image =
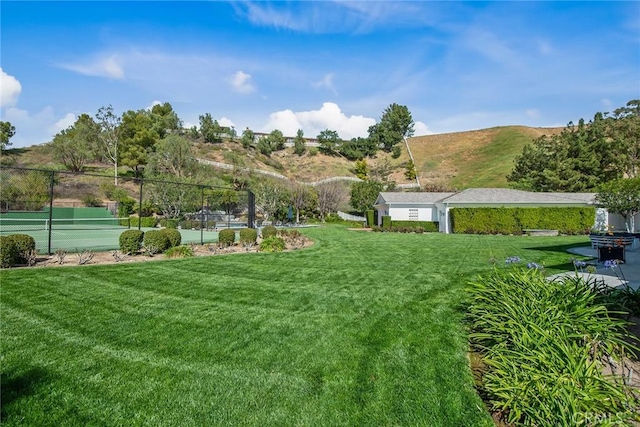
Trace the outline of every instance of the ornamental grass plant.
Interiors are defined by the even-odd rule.
[[[633,348],[625,339],[629,337],[624,328],[624,322],[611,316],[604,305],[598,304],[594,284],[577,275],[549,281],[535,268],[525,270],[517,267],[506,271],[497,269],[491,274],[474,280],[469,284],[470,304],[469,315],[472,327],[470,338],[473,346],[481,355],[486,368],[479,385],[488,398],[492,410],[499,413],[511,424],[529,426],[561,426],[578,425],[586,419],[605,420],[623,425],[638,416],[639,402],[621,377],[605,376],[602,370],[611,363],[620,363]]]

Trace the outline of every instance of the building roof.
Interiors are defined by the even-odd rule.
[[[582,205],[595,203],[595,193],[551,193],[533,192],[503,188],[471,188],[457,193],[449,192],[381,192],[376,201],[375,205],[392,204],[431,204],[440,202],[450,204],[552,204],[560,205],[573,204]]]
[[[533,192],[503,188],[471,188],[455,194],[440,201],[450,204],[476,203],[497,204],[594,204],[595,193],[555,193]]]
[[[435,203],[441,200],[456,194],[452,192],[381,192],[378,197],[375,204],[377,205],[393,203],[408,204],[416,204]]]

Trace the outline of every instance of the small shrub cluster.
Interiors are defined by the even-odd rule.
[[[151,216],[145,217],[137,217],[131,216],[129,222],[129,226],[135,228],[140,227],[149,228],[153,228],[157,225],[158,221],[155,217]]]
[[[193,250],[190,246],[184,245],[176,246],[170,248],[165,252],[165,256],[169,258],[184,258],[193,256]]]
[[[144,232],[140,230],[125,230],[119,237],[119,248],[122,253],[127,254],[136,254],[140,249],[142,245],[144,236]]]
[[[181,243],[181,234],[179,230],[171,228],[166,228],[159,231],[163,232],[165,234],[169,241],[169,247],[171,248],[179,246]]]
[[[622,366],[624,372],[624,357],[632,348],[624,339],[630,336],[624,331],[623,322],[610,317],[606,308],[598,304],[592,283],[579,276],[566,276],[559,280],[552,281],[543,276],[534,265],[528,270],[521,269],[496,271],[489,277],[477,279],[469,285],[470,304],[469,315],[472,327],[471,340],[473,348],[481,355],[485,368],[478,385],[487,396],[494,411],[503,415],[507,422],[517,425],[575,425],[582,415],[588,414],[594,419],[619,421],[622,426],[633,417],[635,400],[621,372],[608,379],[603,375],[603,366]],[[521,260],[511,256],[507,264],[516,264]]]
[[[162,230],[151,230],[144,233],[143,244],[145,248],[148,255],[154,255],[158,253],[162,253],[167,250],[170,246],[170,241],[166,233]]]
[[[278,236],[284,239],[285,245],[289,245],[296,249],[303,246],[306,242],[306,238],[299,230],[293,229],[290,230],[282,229],[278,231]]]
[[[277,235],[278,231],[275,226],[267,225],[269,226],[265,226],[262,230],[262,235],[263,239]]]
[[[285,242],[281,237],[275,236],[270,236],[263,239],[258,249],[262,252],[279,252],[284,251],[285,247],[286,247]]]
[[[548,229],[557,230],[562,234],[588,234],[595,222],[595,208],[587,207],[577,207],[555,208],[546,207],[534,208],[501,208],[456,208],[450,209],[453,233],[476,234],[521,234],[526,229]]]
[[[239,240],[241,245],[246,246],[252,246],[256,244],[257,240],[258,234],[256,229],[248,228],[242,228],[239,233]]]
[[[26,264],[30,266],[35,264],[37,255],[36,244],[34,238],[31,236],[23,234],[14,234],[6,236],[0,236],[0,268],[7,268],[19,264]]]
[[[226,247],[232,246],[235,242],[236,234],[234,230],[230,229],[224,229],[219,231],[218,238],[218,242],[219,246]]]

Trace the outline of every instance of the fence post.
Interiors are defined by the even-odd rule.
[[[54,191],[55,173],[54,171],[51,171],[50,187],[49,192],[49,216],[48,239],[48,255],[52,255],[52,236],[53,202]]]
[[[204,227],[204,188],[205,187],[201,186],[201,212],[200,210],[201,216],[200,220],[201,240],[201,245],[205,244],[204,243],[203,231]],[[207,218],[208,220],[208,215]]]
[[[139,197],[138,222],[138,230],[141,230],[142,207],[143,199],[143,179],[144,178],[140,177],[140,185],[139,189],[140,193]]]
[[[255,214],[256,216],[255,207],[255,197],[254,193],[250,190],[246,190],[248,191],[248,228],[255,228]]]

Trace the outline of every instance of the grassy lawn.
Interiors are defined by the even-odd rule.
[[[587,241],[584,237],[534,238],[499,236],[416,235],[354,232],[334,227],[304,231],[318,242],[312,249],[288,253],[235,255],[123,265],[66,268],[7,270],[1,272],[0,314],[2,341],[2,425],[147,425],[346,426],[359,425],[488,426],[493,425],[474,389],[466,357],[467,341],[463,323],[463,287],[468,279],[491,268],[488,259],[519,255],[523,260],[543,263],[552,271],[570,266],[564,246]]]

